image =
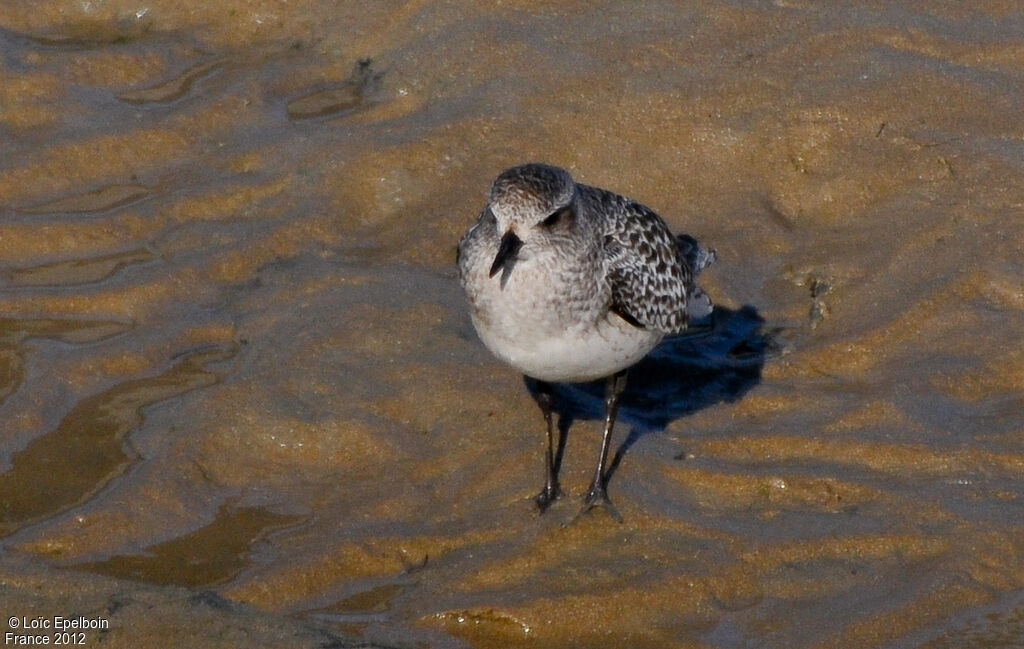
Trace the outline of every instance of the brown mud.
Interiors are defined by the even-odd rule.
[[[345,646],[350,643],[430,647],[1020,647],[1024,633],[1024,13],[1018,2],[824,4],[795,0],[642,4],[523,1],[489,4],[232,0],[225,2],[9,0],[0,6],[0,608],[11,616],[105,616],[105,646]],[[713,327],[660,346],[632,375],[615,441],[609,491],[625,521],[598,512],[574,519],[598,446],[599,387],[562,386],[556,398],[566,436],[561,477],[567,496],[539,517],[530,501],[542,482],[543,424],[523,379],[488,355],[474,335],[452,267],[455,242],[483,205],[489,181],[504,167],[533,159],[561,164],[581,180],[635,197],[719,252],[703,283],[720,308]]]

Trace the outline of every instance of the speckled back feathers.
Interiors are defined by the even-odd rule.
[[[532,164],[512,168],[502,173],[492,185],[488,207],[460,243],[459,265],[462,282],[472,297],[471,279],[470,262],[482,265],[482,261],[467,261],[467,249],[485,246],[475,240],[481,237],[500,238],[504,232],[494,226],[494,214],[498,215],[498,221],[519,222],[525,214],[544,215],[561,205],[573,204],[585,226],[575,233],[581,237],[594,237],[586,249],[598,257],[596,266],[604,271],[604,295],[594,295],[592,299],[604,301],[605,307],[636,327],[668,333],[678,333],[686,328],[690,316],[701,316],[711,311],[710,299],[695,285],[695,276],[714,259],[714,251],[704,251],[689,235],[674,236],[661,218],[649,208],[625,197],[606,190],[574,182],[568,172],[556,167]],[[566,254],[566,264],[573,264],[571,255]]]
[[[694,281],[696,273],[680,250],[676,239],[662,219],[647,207],[620,195],[598,188],[579,184],[582,200],[587,207],[587,211],[603,221],[603,253],[607,262],[607,273],[612,295],[612,310],[641,326],[676,334],[687,327],[689,314],[688,302],[695,289]]]

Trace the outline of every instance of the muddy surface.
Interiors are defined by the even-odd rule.
[[[825,5],[799,0],[643,4],[523,1],[473,6],[435,1],[336,3],[272,0],[221,2],[7,0],[0,9],[0,610],[10,616],[102,616],[111,627],[87,635],[110,646],[342,646],[359,642],[402,647],[1021,647],[1024,643],[1024,9],[1017,2]],[[720,309],[711,326],[663,344],[633,372],[614,442],[610,493],[624,519],[621,525],[600,511],[575,519],[599,445],[600,386],[560,386],[556,401],[567,437],[561,473],[567,496],[539,517],[531,502],[542,481],[543,423],[522,378],[492,358],[475,337],[453,272],[454,243],[482,207],[490,180],[506,166],[534,159],[561,164],[581,180],[635,197],[719,252],[702,281]]]

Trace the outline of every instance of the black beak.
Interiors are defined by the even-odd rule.
[[[516,259],[523,242],[516,235],[513,231],[509,230],[501,239],[499,248],[489,272],[489,276],[493,277],[501,270],[506,269],[510,271]]]

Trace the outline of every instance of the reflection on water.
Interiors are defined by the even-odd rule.
[[[182,98],[189,92],[194,82],[216,71],[220,65],[216,60],[198,63],[189,67],[180,74],[168,80],[143,88],[126,90],[117,94],[117,98],[128,103],[141,104],[169,102]]]
[[[353,75],[338,86],[316,90],[287,102],[287,113],[290,119],[304,119],[339,115],[363,105],[366,96],[373,86],[379,84],[382,74],[373,70],[371,59],[364,59],[359,61]]]
[[[218,375],[204,368],[204,364],[229,358],[234,352],[216,348],[186,354],[179,362],[158,376],[130,381],[79,402],[67,414],[56,429],[32,440],[27,447],[13,454],[10,468],[0,476],[0,533],[8,534],[28,522],[60,512],[88,497],[124,471],[131,460],[124,446],[124,436],[142,423],[141,409],[147,405],[215,384]]]
[[[154,260],[154,255],[147,249],[135,249],[103,256],[89,258],[81,260],[62,261],[25,268],[13,269],[7,272],[7,282],[9,286],[65,286],[103,281],[126,266]]]
[[[515,2],[452,7],[433,1],[349,3],[259,0],[221,2],[8,0],[0,6],[0,561],[13,576],[0,598],[8,610],[67,615],[72,609],[109,610],[124,623],[103,642],[132,647],[153,636],[187,646],[228,646],[244,628],[249,646],[342,646],[341,629],[370,644],[411,646],[850,647],[1010,647],[1019,634],[1024,573],[1024,331],[1021,253],[1024,15],[1016,1],[937,5],[718,1],[657,4]],[[575,505],[537,516],[532,505],[544,446],[540,417],[520,378],[492,358],[476,340],[451,265],[454,243],[485,202],[488,183],[502,169],[531,159],[564,165],[580,180],[633,196],[720,252],[701,282],[722,308],[710,331],[668,340],[632,372],[615,438],[613,491],[623,524],[596,515],[568,523]],[[565,443],[560,474],[568,492],[587,482],[597,444],[600,387],[564,385],[557,392]],[[187,636],[181,618],[202,620],[203,636]]]
[[[277,515],[260,508],[231,508],[224,506],[213,522],[190,533],[146,549],[142,555],[114,556],[102,561],[80,564],[75,567],[85,570],[158,584],[172,584],[198,588],[216,585],[232,578],[248,565],[252,545],[272,530],[296,523],[301,517]]]

